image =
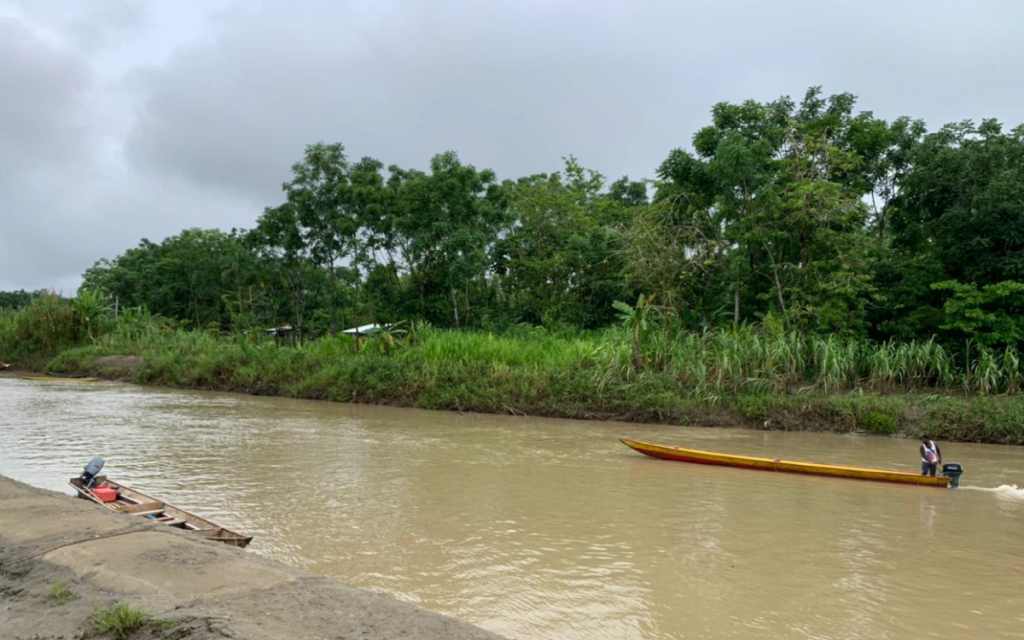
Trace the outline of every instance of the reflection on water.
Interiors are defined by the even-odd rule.
[[[385,593],[519,639],[813,638],[817,639],[1024,638],[1024,501],[1010,485],[1024,481],[1024,449],[952,443],[943,447],[947,458],[965,464],[964,485],[991,489],[951,491],[688,465],[644,458],[616,441],[622,435],[723,451],[915,470],[917,442],[896,439],[682,428],[454,414],[141,388],[127,385],[39,383],[0,377],[0,473],[46,488],[67,491],[66,480],[95,455],[107,457],[109,475],[256,536],[251,549],[351,584]]]

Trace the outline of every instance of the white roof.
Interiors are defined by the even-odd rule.
[[[343,330],[342,333],[347,334],[367,334],[376,332],[385,327],[387,325],[372,324],[368,324],[357,327]]]

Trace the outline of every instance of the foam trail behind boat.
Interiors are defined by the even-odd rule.
[[[982,487],[960,487],[964,489],[979,491],[995,494],[999,498],[1016,501],[1024,502],[1024,488],[1020,488],[1016,485],[1004,484],[994,488]]]

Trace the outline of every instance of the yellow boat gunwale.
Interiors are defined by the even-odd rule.
[[[735,467],[755,470],[794,473],[924,486],[948,487],[952,480],[943,476],[924,476],[910,472],[841,465],[834,465],[722,453],[702,450],[685,448],[624,438],[620,438],[620,442],[641,453],[653,457],[700,464]]]

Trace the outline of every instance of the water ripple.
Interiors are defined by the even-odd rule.
[[[742,453],[910,469],[915,465],[916,443],[894,439],[596,423],[428,412],[155,389],[109,383],[56,385],[0,377],[0,473],[46,488],[67,492],[66,480],[94,455],[106,456],[110,475],[255,536],[253,551],[483,626],[512,638],[536,640],[665,640],[677,638],[881,639],[971,637],[994,639],[1020,638],[1024,600],[1018,579],[1024,572],[1024,491],[1015,486],[1024,474],[1024,449],[946,444],[946,455],[966,464],[966,484],[993,488],[953,492],[685,465],[646,459],[619,445],[619,435]]]

